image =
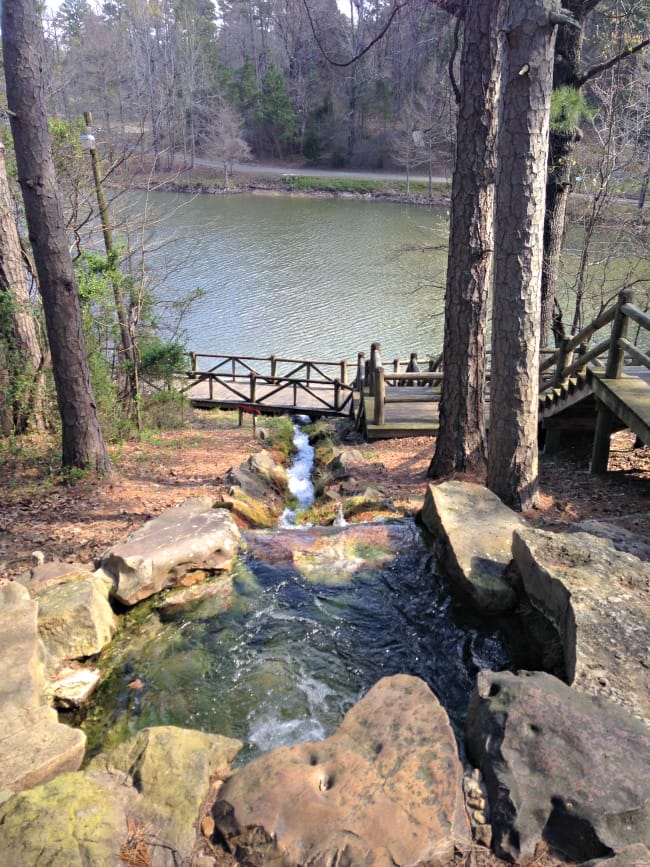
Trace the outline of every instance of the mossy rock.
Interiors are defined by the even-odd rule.
[[[223,497],[218,506],[229,510],[235,518],[239,518],[246,526],[256,528],[272,528],[277,526],[280,513],[277,509],[272,508],[262,501],[245,494],[240,488],[233,486],[230,491],[229,495]]]

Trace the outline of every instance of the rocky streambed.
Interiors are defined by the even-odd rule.
[[[464,708],[451,722],[440,687],[425,670],[407,673],[393,641],[379,642],[391,664],[353,689],[344,717],[305,742],[270,749],[232,772],[243,747],[241,739],[183,724],[146,726],[121,743],[102,751],[81,769],[86,745],[83,731],[61,724],[51,704],[62,707],[88,702],[102,648],[119,638],[120,618],[149,598],[157,620],[184,632],[198,606],[210,606],[215,620],[231,606],[243,539],[232,514],[267,516],[281,508],[281,471],[263,451],[251,464],[235,472],[228,502],[191,501],[160,516],[105,554],[97,571],[48,562],[0,591],[4,739],[0,743],[0,848],[6,865],[202,864],[447,864],[479,843],[510,860],[525,862],[543,840],[573,862],[649,863],[650,831],[649,627],[650,569],[643,541],[595,527],[596,532],[557,535],[530,528],[480,486],[453,482],[428,487],[421,516],[430,547],[418,561],[417,580],[389,582],[396,598],[414,596],[418,582],[435,585],[438,563],[454,593],[451,604],[493,624],[497,615],[534,649],[540,670],[519,670],[484,637],[497,634],[468,623],[476,639],[455,647],[444,663],[454,682],[469,676]],[[387,568],[422,544],[412,523],[384,521],[315,531],[246,533],[249,557],[300,576],[295,587],[336,588],[356,583],[367,568]],[[342,453],[332,471],[331,493],[356,504],[366,495],[377,506],[383,493],[355,491],[353,480],[354,454]],[[415,645],[428,656],[440,653],[425,631]],[[472,666],[454,670],[454,656],[471,648]],[[434,631],[441,627],[423,603],[417,617]],[[146,685],[135,669],[127,686],[136,697]],[[408,639],[415,630],[409,610],[397,627]],[[388,626],[377,616],[375,628],[380,640]]]

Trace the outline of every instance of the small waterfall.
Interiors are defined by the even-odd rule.
[[[296,423],[294,427],[294,434],[293,441],[296,451],[291,465],[287,472],[289,481],[288,485],[290,493],[298,500],[298,509],[307,509],[314,501],[314,488],[311,479],[314,460],[314,450],[309,441],[309,438]],[[295,528],[295,519],[297,511],[286,508],[279,521],[279,527],[283,529]]]

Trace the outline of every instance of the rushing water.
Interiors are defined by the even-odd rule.
[[[185,321],[188,348],[200,352],[262,356],[304,357],[326,360],[354,360],[359,350],[368,353],[371,341],[380,341],[390,357],[406,357],[415,350],[423,357],[440,349],[448,216],[446,209],[396,205],[370,201],[250,195],[190,197],[159,193],[148,199],[152,217],[156,217],[151,236],[152,251],[149,258],[160,299],[176,298],[195,287],[204,290],[205,296],[193,304]],[[144,195],[136,200],[138,214],[144,209]]]
[[[361,568],[349,583],[311,583],[291,568],[271,566],[249,557],[238,564],[234,574],[235,590],[230,608],[217,614],[210,599],[164,624],[146,605],[139,615],[141,622],[127,626],[100,664],[109,672],[97,695],[86,725],[91,750],[118,742],[146,725],[174,724],[241,738],[246,745],[244,759],[275,745],[325,737],[339,724],[343,715],[380,677],[400,672],[415,674],[428,682],[447,710],[456,729],[460,732],[477,670],[484,667],[500,669],[509,663],[499,631],[467,620],[460,607],[452,601],[442,578],[432,569],[431,556],[412,527],[409,545],[387,565],[378,569]]]

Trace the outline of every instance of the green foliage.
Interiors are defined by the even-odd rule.
[[[187,367],[187,361],[184,347],[176,342],[167,343],[158,337],[154,336],[146,339],[139,344],[139,360],[138,367],[141,374],[148,378],[164,381],[168,391],[171,390],[174,375],[183,372]]]
[[[278,416],[276,417],[271,417],[265,420],[266,437],[269,447],[278,453],[283,464],[287,465],[290,463],[291,457],[295,452],[295,446],[293,442],[294,432],[294,425],[292,420],[286,416]]]
[[[270,137],[276,141],[289,142],[296,136],[298,129],[298,121],[285,80],[280,71],[274,64],[270,64],[262,83],[257,109],[257,120],[265,126]]]
[[[582,91],[569,86],[561,86],[553,91],[551,103],[551,114],[550,123],[552,132],[559,134],[570,135],[579,130],[583,122],[594,117],[594,111],[588,104]]]
[[[184,426],[188,411],[188,401],[185,395],[173,390],[156,392],[152,394],[144,395],[142,399],[142,410],[144,430],[143,437],[147,431],[156,430],[177,430]]]

